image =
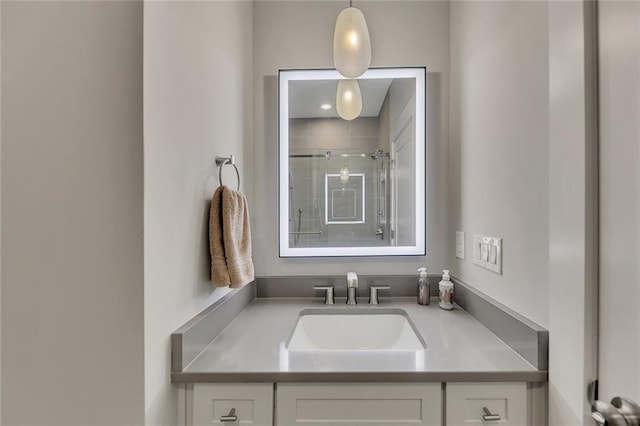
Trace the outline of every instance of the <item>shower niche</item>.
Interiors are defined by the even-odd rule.
[[[351,121],[342,120],[335,112],[337,83],[341,77],[335,70],[294,70],[280,71],[279,80],[280,103],[279,108],[280,139],[279,144],[279,240],[281,257],[407,255],[425,255],[425,68],[395,68],[391,69],[370,69],[358,81],[362,95],[363,109],[359,117]]]
[[[346,173],[346,179],[339,174],[327,174],[325,176],[325,213],[324,217],[326,225],[335,224],[342,224],[346,225],[357,224],[365,224],[366,201],[364,184],[365,178],[365,173]],[[377,210],[382,214],[383,210]]]

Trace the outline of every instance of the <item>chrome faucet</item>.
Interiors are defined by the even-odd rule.
[[[347,299],[346,304],[352,306],[357,304],[358,275],[354,272],[347,272]]]

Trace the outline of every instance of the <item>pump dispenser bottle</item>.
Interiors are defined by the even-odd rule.
[[[428,305],[430,302],[430,295],[429,284],[427,280],[427,267],[422,267],[418,269],[419,273],[419,276],[417,284],[417,303],[421,305]]]
[[[443,274],[442,279],[439,284],[439,307],[446,310],[450,310],[453,309],[454,287],[453,283],[450,280],[449,270],[443,270]]]

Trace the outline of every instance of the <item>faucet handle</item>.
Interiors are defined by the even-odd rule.
[[[358,277],[356,273],[354,272],[348,272],[347,275],[347,287],[350,288],[357,288],[358,286]]]
[[[324,303],[327,305],[331,305],[335,304],[334,291],[334,287],[330,285],[314,285],[313,289],[316,290],[324,290],[325,292],[325,299]]]
[[[382,285],[380,286],[370,286],[369,288],[370,292],[369,299],[369,304],[372,305],[379,305],[378,290],[389,290],[391,287],[388,285]]]

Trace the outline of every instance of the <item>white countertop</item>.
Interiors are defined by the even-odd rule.
[[[340,353],[290,352],[284,346],[296,324],[300,311],[307,308],[332,309],[345,307],[344,300],[338,298],[333,306],[325,306],[321,300],[304,298],[257,298],[229,324],[202,353],[181,372],[172,373],[173,382],[232,382],[349,381],[525,381],[533,382],[547,381],[547,372],[538,370],[472,317],[457,306],[450,312],[439,308],[435,299],[427,306],[418,305],[414,298],[402,298],[382,299],[379,306],[369,306],[364,299],[359,305],[348,309],[399,308],[405,310],[426,343],[426,350],[412,352],[404,351]]]

